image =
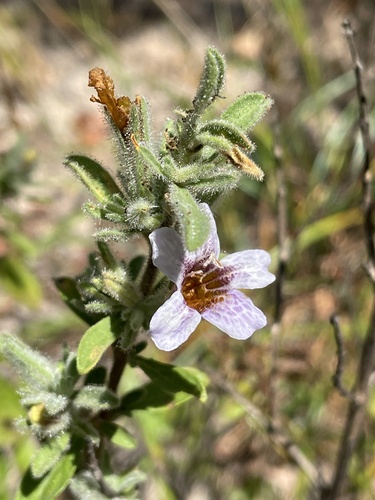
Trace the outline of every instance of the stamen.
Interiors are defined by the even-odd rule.
[[[212,254],[210,258],[203,262],[196,263],[195,267],[186,275],[182,283],[181,291],[188,306],[196,310],[201,313],[208,308],[213,306],[217,302],[224,300],[230,280],[230,268],[224,268],[216,259]]]

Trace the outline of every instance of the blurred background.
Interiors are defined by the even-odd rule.
[[[215,104],[217,113],[244,91],[263,90],[276,100],[273,109],[255,129],[251,137],[258,147],[254,158],[267,174],[263,184],[245,178],[236,194],[225,198],[216,208],[222,248],[229,252],[250,248],[263,248],[271,252],[275,273],[279,254],[280,207],[277,201],[281,181],[286,193],[286,236],[283,243],[287,258],[281,303],[276,304],[275,289],[258,290],[250,295],[269,317],[269,326],[245,343],[237,343],[203,323],[189,342],[171,355],[148,348],[149,356],[208,369],[231,383],[235,389],[267,414],[273,413],[309,458],[328,475],[332,470],[347,403],[333,388],[331,378],[336,368],[336,349],[329,316],[338,313],[346,347],[344,382],[349,387],[354,378],[359,349],[369,321],[372,290],[362,266],[366,256],[362,231],[360,170],[363,164],[363,148],[358,129],[358,107],[352,63],[341,22],[348,17],[356,33],[355,40],[363,65],[371,133],[374,138],[375,58],[375,6],[373,0],[202,0],[195,2],[184,0],[2,0],[0,10],[0,329],[13,332],[57,359],[64,341],[74,350],[86,327],[62,303],[51,279],[57,276],[74,276],[84,269],[88,253],[96,248],[91,236],[96,224],[83,215],[80,208],[88,193],[61,164],[69,152],[89,154],[114,171],[117,162],[98,105],[89,101],[88,70],[99,65],[113,77],[118,95],[145,95],[151,106],[156,139],[162,132],[164,123],[176,107],[190,107],[201,72],[206,47],[213,44],[226,56],[228,68],[223,98]],[[141,499],[307,499],[310,481],[255,428],[243,407],[217,385],[211,387],[208,403],[194,401],[177,408],[138,415],[135,430],[142,444],[131,460],[140,460],[149,477],[142,491]],[[21,411],[8,365],[0,364],[0,459],[0,500],[10,500],[14,486],[28,463],[34,444],[14,431],[12,421]],[[357,459],[353,461],[350,473],[360,498],[374,498],[374,437],[375,393],[370,395],[369,417]],[[145,247],[138,240],[120,252],[131,255]],[[122,381],[124,390],[138,383],[129,376]]]

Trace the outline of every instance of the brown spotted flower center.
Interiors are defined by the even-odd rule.
[[[185,277],[182,283],[181,290],[187,305],[201,313],[205,310],[211,307],[216,303],[224,300],[227,290],[227,286],[230,281],[228,269],[223,267],[213,256],[207,263],[196,265],[191,270]]]

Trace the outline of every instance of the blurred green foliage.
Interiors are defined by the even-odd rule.
[[[256,62],[275,102],[275,122],[262,123],[251,134],[257,146],[256,161],[267,173],[263,185],[246,180],[241,183],[242,192],[224,202],[219,216],[222,247],[229,251],[246,248],[256,243],[270,250],[277,262],[277,168],[283,168],[287,192],[288,243],[291,251],[284,289],[285,303],[277,366],[277,403],[282,423],[310,459],[333,465],[346,402],[333,390],[331,377],[335,370],[336,350],[328,317],[331,312],[340,313],[346,349],[344,383],[349,387],[353,379],[361,340],[367,327],[372,291],[361,268],[364,255],[361,227],[361,186],[358,180],[363,158],[363,149],[357,129],[358,111],[354,89],[355,83],[347,54],[326,56],[317,43],[319,28],[308,4],[299,0],[273,0],[254,13],[266,27],[271,52],[281,47],[292,55],[278,64],[293,68],[295,76],[293,87],[274,72],[270,55],[262,54],[262,60]],[[213,497],[231,500],[275,498],[307,498],[310,486],[304,474],[292,467],[285,456],[276,453],[266,437],[258,434],[238,403],[212,386],[206,403],[201,405],[194,401],[182,406],[158,408],[151,412],[137,411],[136,418],[144,443],[143,466],[157,498],[174,500],[198,487]],[[174,359],[175,364],[207,366],[224,374],[241,393],[267,413],[271,404],[268,399],[271,343],[269,329],[254,337],[249,345],[239,347],[209,332],[201,339],[202,326],[188,347]],[[17,299],[31,306],[39,305],[41,299],[40,284],[25,262],[34,251],[33,246],[20,232],[19,225],[1,204],[5,225],[0,236],[8,249],[0,261],[1,286]],[[4,402],[0,410],[0,499],[12,499],[12,485],[8,480],[24,471],[32,452],[30,443],[14,431],[10,422],[22,412],[13,385],[3,375],[0,385],[0,397]],[[67,14],[69,19],[101,53],[118,61],[115,38],[103,24],[103,17],[92,3],[81,2],[79,9]],[[373,498],[374,460],[374,425],[370,420],[359,454],[351,468],[353,492],[365,500]],[[20,180],[29,169],[28,154],[19,145],[1,157],[0,192],[16,196]],[[268,292],[259,291],[256,298],[272,322],[273,299]],[[278,470],[291,478],[287,497],[273,478]],[[375,82],[368,80],[366,89],[369,102],[374,103]],[[359,49],[365,50],[368,41],[358,26]],[[124,375],[123,391],[135,388],[141,381],[128,381]],[[339,25],[341,20],[337,14],[333,33],[330,40],[340,37]],[[372,420],[375,413],[375,396],[372,392],[368,411]],[[228,57],[229,70],[238,60]],[[375,114],[371,106],[370,119],[373,129]],[[275,158],[275,145],[280,151],[280,159]],[[366,16],[373,20],[373,7]],[[323,10],[323,2],[318,2],[317,10]],[[229,27],[232,19],[226,18],[224,24]],[[366,63],[373,70],[374,60]],[[58,13],[57,3],[51,3]]]

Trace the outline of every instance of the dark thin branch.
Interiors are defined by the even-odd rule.
[[[359,108],[359,119],[358,123],[362,138],[364,149],[364,159],[361,177],[363,188],[363,200],[364,228],[368,258],[374,268],[375,266],[375,247],[373,238],[374,232],[374,225],[372,221],[372,214],[374,203],[371,187],[372,185],[372,174],[370,170],[370,159],[372,147],[372,143],[370,135],[368,113],[368,107],[367,98],[365,93],[362,74],[363,68],[354,40],[355,33],[352,28],[349,19],[343,22],[344,33],[347,40],[352,59],[356,82],[356,89]]]
[[[121,348],[121,347],[117,342],[112,345],[113,359],[113,363],[111,371],[109,377],[108,388],[114,392],[116,392],[122,375],[126,365],[127,361],[127,352]]]
[[[271,363],[269,387],[269,397],[270,413],[272,417],[276,417],[277,407],[277,361],[279,349],[279,341],[281,326],[281,320],[284,301],[283,288],[289,255],[289,248],[287,238],[287,208],[286,191],[284,171],[282,167],[282,151],[279,145],[275,143],[274,154],[276,169],[277,195],[277,226],[278,246],[279,250],[278,255],[278,265],[276,274],[275,291],[275,304],[274,321],[271,330]]]
[[[366,407],[370,377],[373,369],[375,354],[375,296],[373,302],[373,309],[358,365],[356,379],[353,389],[347,413],[345,426],[342,435],[332,482],[329,488],[321,492],[321,498],[325,500],[335,500],[342,497],[347,479],[347,473],[351,457],[355,451],[362,432],[366,415]],[[344,21],[343,27],[353,62],[356,81],[356,86],[359,109],[359,126],[365,151],[362,173],[363,199],[363,226],[365,243],[367,252],[369,275],[375,290],[375,285],[373,269],[375,268],[375,250],[373,238],[374,228],[372,217],[374,202],[372,195],[372,174],[370,170],[371,143],[366,99],[362,77],[362,65],[354,41],[354,34],[349,21]]]
[[[275,323],[279,323],[281,319],[282,309],[284,301],[283,292],[283,287],[287,265],[289,258],[289,247],[287,237],[287,210],[286,189],[284,171],[281,164],[281,150],[279,146],[276,146],[274,152],[277,168],[277,212],[278,234],[278,239],[279,253],[277,275],[276,286],[275,309]]]
[[[344,354],[343,341],[342,334],[338,319],[336,315],[331,315],[330,322],[333,327],[334,335],[335,340],[337,348],[337,364],[335,373],[332,378],[334,385],[343,397],[352,398],[351,392],[344,388],[342,383],[343,365],[344,358]]]

